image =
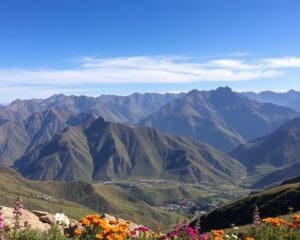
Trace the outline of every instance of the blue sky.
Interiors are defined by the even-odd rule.
[[[25,0],[0,0],[0,102],[9,102],[16,98],[47,97],[55,93],[96,95],[109,93],[126,95],[135,92],[172,92],[187,91],[194,88],[209,89],[227,85],[238,91],[253,90],[257,91],[269,89],[276,91],[284,91],[292,88],[300,91],[299,75],[300,71],[300,1],[296,0],[133,0]]]

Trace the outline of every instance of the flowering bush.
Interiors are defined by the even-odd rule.
[[[113,220],[107,221],[96,214],[92,214],[94,215],[89,215],[81,219],[80,222],[81,223],[83,227],[82,229],[76,228],[74,231],[74,236],[81,240],[94,239],[117,240],[122,240],[130,236],[129,233],[128,223],[124,222],[120,222],[117,220]]]
[[[63,233],[60,223],[64,226],[66,225],[65,218],[67,217],[61,213],[56,215],[57,224],[51,227],[49,231],[43,232],[34,230],[28,225],[20,226],[20,218],[23,213],[23,206],[19,198],[15,203],[14,212],[14,226],[10,229],[5,224],[2,212],[0,207],[0,240],[300,240],[300,214],[293,215],[288,221],[280,218],[269,218],[260,219],[258,209],[255,210],[254,214],[252,227],[249,232],[239,232],[239,227],[233,227],[234,232],[230,233],[221,229],[213,230],[208,233],[201,233],[199,225],[193,228],[189,226],[187,222],[180,224],[177,222],[173,229],[166,234],[162,234],[158,226],[155,232],[142,225],[133,227],[133,225],[123,220],[113,219],[107,219],[96,214],[88,215],[81,219],[79,226],[68,227],[68,233]]]
[[[288,223],[287,221],[286,221],[280,218],[266,218],[262,220],[262,224],[256,229],[254,236],[256,240],[272,239],[273,240],[280,240],[284,239],[289,240],[299,240],[300,238],[300,216],[299,214],[297,215],[293,215]]]

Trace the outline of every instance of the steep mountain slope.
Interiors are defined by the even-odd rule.
[[[300,162],[299,156],[300,138],[300,129],[280,129],[271,134],[264,137],[260,138],[238,147],[229,153],[232,156],[239,160],[251,171],[255,170],[256,167],[260,165],[266,164],[270,165],[274,167],[282,167],[291,165]]]
[[[285,123],[286,124],[281,125],[279,129],[291,129],[293,128],[300,129],[300,117],[296,117],[298,118],[295,118]]]
[[[54,135],[64,130],[68,126],[65,122],[69,113],[62,112],[56,111],[53,109],[49,109],[43,112],[38,112],[33,114],[24,121],[4,120],[0,120],[0,164],[3,164],[7,166],[11,166],[15,161],[31,150],[40,145],[46,143],[51,140]]]
[[[215,210],[201,217],[201,222],[202,230],[206,231],[212,229],[222,229],[230,227],[233,223],[237,225],[243,225],[252,223],[253,219],[253,213],[256,206],[258,206],[260,213],[261,218],[281,215],[289,213],[289,208],[292,207],[296,211],[300,211],[300,183],[295,183],[293,184],[287,184],[260,192],[229,204]]]
[[[17,121],[19,122],[8,120],[0,120],[0,164],[4,164],[8,166],[12,164],[15,160],[22,156],[26,150],[30,142],[30,138],[22,121]]]
[[[299,176],[288,180],[282,183],[282,185],[296,183],[300,183],[300,174]]]
[[[171,133],[190,137],[210,144],[224,151],[229,151],[234,147],[248,140],[256,138],[270,132],[283,123],[298,115],[296,112],[288,108],[282,107],[272,104],[267,103],[263,104],[249,99],[238,93],[232,92],[231,88],[217,88],[212,91],[201,91],[193,90],[183,97],[171,102],[140,122],[141,125],[149,126]]]
[[[14,166],[19,171],[25,176],[31,178],[45,180],[109,180],[115,178],[125,179],[126,178],[166,178],[189,182],[195,182],[204,181],[233,183],[239,180],[245,173],[244,167],[237,161],[218,151],[211,146],[194,141],[185,138],[162,134],[151,128],[137,127],[132,127],[124,125],[107,122],[100,118],[95,120],[91,119],[80,126],[73,127],[69,127],[60,134],[56,135],[48,144],[41,145],[17,161]]]
[[[155,227],[158,222],[162,223],[163,227],[174,223],[179,215],[167,212],[151,206],[138,198],[114,186],[107,186],[100,184],[95,185],[83,182],[71,182],[67,183],[57,182],[38,182],[25,179],[13,170],[0,165],[0,205],[13,206],[16,199],[20,196],[26,208],[30,210],[35,210],[37,209],[47,211],[53,214],[61,210],[70,217],[78,219],[87,214],[95,212],[112,214],[118,217],[142,223],[151,227]]]
[[[288,122],[279,128],[274,132],[264,137],[252,141],[246,144],[239,146],[228,154],[237,159],[249,169],[247,171],[254,172],[259,168],[265,168],[269,169],[259,181],[255,183],[254,187],[260,187],[276,183],[282,182],[282,181],[299,175],[300,167],[300,160],[299,156],[300,152],[300,118],[296,118]]]
[[[272,103],[288,107],[297,110],[295,111],[300,111],[300,92],[298,92],[294,90],[290,90],[290,91],[284,93],[280,93],[269,91],[259,92],[261,93],[248,92],[242,93],[243,95],[248,97],[248,98],[256,100],[260,102],[268,103]]]

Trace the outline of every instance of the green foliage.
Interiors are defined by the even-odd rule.
[[[24,229],[16,231],[11,232],[7,230],[2,233],[2,236],[0,233],[0,238],[1,236],[3,240],[62,240],[71,239],[64,236],[64,235],[61,231],[58,226],[54,226],[46,232],[42,232],[38,230],[33,229],[29,226],[27,224]]]

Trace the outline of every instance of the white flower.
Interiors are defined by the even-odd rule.
[[[237,240],[238,238],[239,237],[235,234],[231,234],[231,237],[232,239],[236,239]]]
[[[70,224],[70,220],[62,213],[56,213],[55,216],[55,222],[59,224],[69,225]]]

